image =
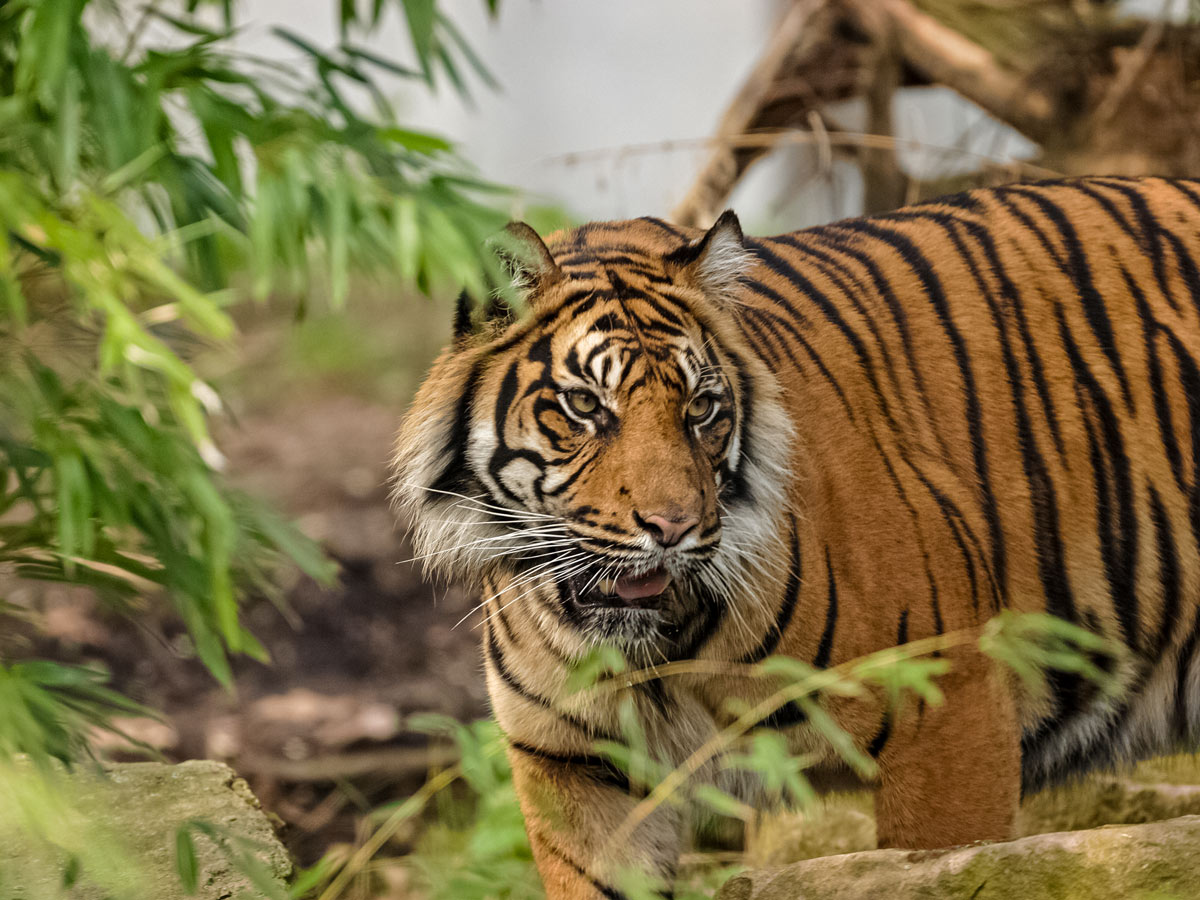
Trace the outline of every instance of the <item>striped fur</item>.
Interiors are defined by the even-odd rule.
[[[671,879],[679,845],[680,811],[662,808],[624,848],[606,843],[638,797],[637,786],[594,754],[594,742],[619,734],[619,700],[631,697],[652,750],[677,764],[730,719],[728,699],[760,700],[762,687],[727,675],[668,678],[600,699],[567,693],[568,666],[599,639],[615,641],[643,665],[681,657],[748,662],[783,653],[824,667],[906,641],[980,624],[1002,609],[1049,612],[1121,642],[1129,651],[1116,674],[1126,690],[1114,699],[1072,675],[1056,675],[1046,696],[1029,696],[975,653],[960,652],[942,683],[947,702],[892,721],[876,697],[831,701],[834,718],[878,761],[877,808],[881,844],[923,848],[1010,835],[1019,794],[1080,772],[1198,743],[1200,712],[1200,183],[1157,179],[1093,178],[983,190],[773,238],[745,239],[730,213],[705,235],[652,219],[594,224],[552,236],[527,265],[528,311],[513,322],[462,336],[437,360],[401,431],[396,459],[397,499],[434,571],[481,586],[487,678],[496,715],[512,741],[511,759],[539,865],[552,898],[617,897],[617,873],[632,865]],[[671,586],[646,609],[589,604],[590,579],[664,572]],[[780,728],[793,749],[835,760],[795,710],[784,708],[763,726]],[[650,507],[698,520],[681,542],[664,548],[644,523]],[[716,408],[707,421],[688,419],[688,409]]]

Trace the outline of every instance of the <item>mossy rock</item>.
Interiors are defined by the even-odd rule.
[[[1100,897],[1146,900],[1183,900],[1200,896],[1200,816],[1186,816],[1163,822],[1038,835],[1013,841],[934,851],[876,850],[810,860],[784,867],[753,871],[734,877],[719,892],[716,900],[843,900],[847,898],[885,898],[889,900],[1093,900]]]
[[[1017,825],[1018,836],[1095,828],[1111,824],[1138,824],[1200,814],[1200,759],[1192,755],[1155,758],[1121,774],[1101,773],[1029,797],[1023,802]],[[747,841],[746,864],[751,868],[766,868],[785,865],[807,859],[875,849],[873,797],[865,792],[827,796],[817,808],[803,812],[783,811],[768,814]]]
[[[114,764],[102,771],[79,769],[70,774],[59,772],[44,787],[23,793],[19,779],[0,780],[0,803],[8,801],[8,809],[0,809],[0,900],[102,900],[119,897],[123,900],[227,900],[281,895],[292,870],[291,860],[275,834],[273,824],[243,780],[230,767],[214,761],[193,761],[175,765],[152,763]],[[176,839],[181,826],[191,822],[206,823],[189,831],[195,853],[196,893],[187,894],[180,879]],[[36,781],[40,775],[29,766],[29,781]],[[209,826],[216,842],[201,831]]]

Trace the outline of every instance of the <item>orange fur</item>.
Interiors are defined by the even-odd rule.
[[[610,841],[640,794],[594,751],[595,740],[621,734],[620,702],[633,703],[653,754],[675,766],[732,719],[730,700],[760,701],[764,685],[731,675],[685,675],[599,696],[567,691],[569,667],[599,638],[617,642],[640,665],[687,657],[737,664],[780,653],[826,667],[909,640],[981,625],[1000,610],[1049,611],[1123,643],[1129,652],[1115,673],[1125,692],[1113,699],[1072,674],[1054,675],[1047,696],[1027,695],[975,650],[954,651],[941,707],[916,706],[894,721],[878,696],[830,700],[835,721],[878,761],[877,806],[881,844],[921,848],[1010,836],[1019,794],[1083,770],[1196,743],[1200,730],[1200,272],[1200,184],[1156,179],[1090,179],[988,190],[779,237],[745,240],[730,213],[704,235],[650,219],[594,224],[552,236],[521,263],[529,310],[503,329],[463,336],[437,360],[402,429],[396,454],[397,500],[438,571],[484,589],[486,674],[496,716],[513,743],[510,756],[539,867],[551,898],[617,897],[621,871],[631,868],[672,879],[682,814],[661,808],[621,847]],[[803,721],[773,720],[795,752],[812,752],[836,769],[836,755]],[[652,521],[693,522],[686,537],[670,546]],[[697,774],[754,797],[713,763]]]

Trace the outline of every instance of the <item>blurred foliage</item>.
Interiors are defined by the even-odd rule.
[[[1027,71],[1041,62],[1050,41],[1059,41],[1085,35],[1088,29],[1111,25],[1118,18],[1113,4],[1072,0],[915,0],[914,5],[944,24],[989,50],[1002,65],[1014,71]]]
[[[92,588],[110,611],[136,618],[164,597],[185,624],[194,651],[221,682],[232,684],[228,653],[266,654],[239,621],[239,604],[251,593],[272,597],[278,566],[286,559],[319,580],[334,574],[320,550],[267,508],[229,487],[208,425],[222,401],[190,364],[196,350],[234,339],[233,308],[242,299],[272,295],[325,296],[339,309],[353,273],[386,274],[391,283],[430,292],[463,285],[481,292],[500,277],[497,260],[477,250],[506,220],[507,191],[473,176],[443,137],[401,124],[379,79],[428,88],[445,81],[464,94],[471,79],[492,86],[491,76],[434,0],[339,0],[329,5],[338,27],[336,47],[322,48],[283,28],[274,32],[287,63],[239,50],[238,8],[229,0],[154,0],[138,7],[113,0],[9,0],[0,4],[0,626],[29,611],[2,599],[17,577]],[[142,711],[106,686],[104,673],[39,661],[0,660],[0,763],[23,752],[49,780],[49,758],[70,762],[86,754],[88,733],[114,715]],[[411,38],[413,66],[376,54],[363,44],[391,16],[404,20]]]
[[[6,864],[0,867],[0,896],[25,900],[56,900],[78,883],[104,891],[99,895],[127,900],[152,900],[154,893],[144,887],[150,883],[144,863],[129,852],[122,835],[94,820],[81,806],[76,786],[65,780],[48,776],[59,767],[46,765],[39,770],[32,761],[0,754],[0,844]],[[8,704],[10,696],[0,697],[0,709]],[[19,856],[12,851],[21,848]]]

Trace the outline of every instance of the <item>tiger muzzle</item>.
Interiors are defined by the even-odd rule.
[[[672,580],[670,575],[662,566],[649,571],[636,574],[599,575],[594,572],[572,577],[568,582],[573,600],[581,605],[619,609],[635,609],[658,610],[664,607]]]

